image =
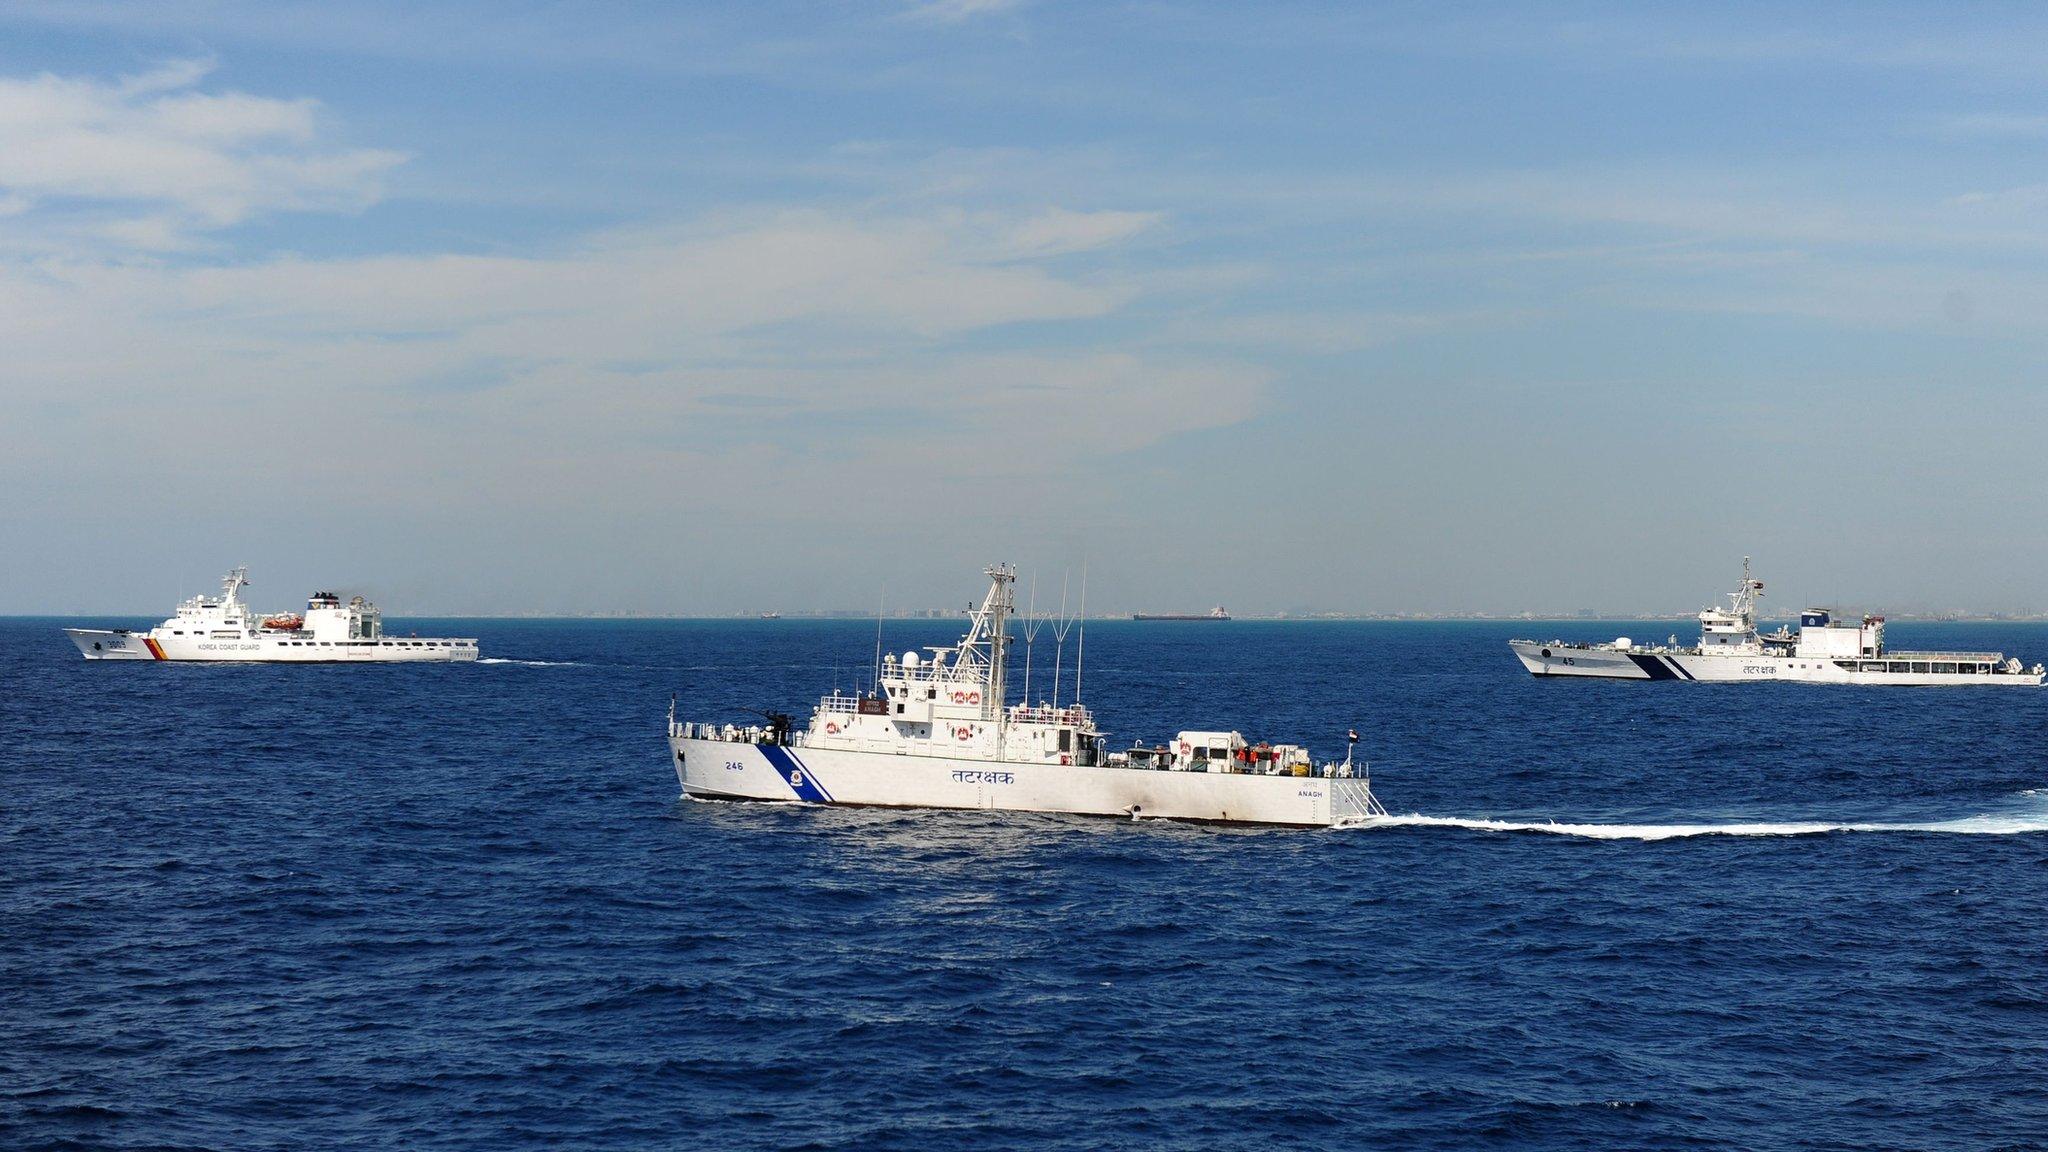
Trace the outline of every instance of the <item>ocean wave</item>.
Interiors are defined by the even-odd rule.
[[[479,664],[502,665],[517,665],[533,667],[548,667],[585,666],[582,662],[570,661],[523,660],[503,658],[480,658],[475,662]]]

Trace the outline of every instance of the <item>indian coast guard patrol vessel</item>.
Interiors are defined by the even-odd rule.
[[[149,631],[74,629],[64,630],[87,660],[274,662],[444,662],[477,660],[478,648],[475,638],[396,638],[383,634],[381,612],[358,595],[345,603],[334,593],[315,592],[303,613],[259,615],[240,600],[239,590],[249,584],[246,568],[238,567],[224,577],[219,597],[195,596],[181,602],[175,615]]]
[[[672,701],[667,736],[683,793],[700,798],[797,802],[830,805],[1004,810],[1169,818],[1217,822],[1323,826],[1386,814],[1370,790],[1366,765],[1351,760],[1315,765],[1301,745],[1249,744],[1238,731],[1182,730],[1171,744],[1112,750],[1079,695],[1077,666],[1074,699],[1070,704],[1009,702],[1006,677],[1015,572],[1005,565],[984,569],[991,582],[960,643],[881,659],[874,693],[824,696],[800,732],[786,714],[764,712],[769,724],[743,727],[677,721]]]
[[[1771,634],[1759,634],[1755,622],[1755,600],[1763,593],[1763,581],[1752,579],[1745,557],[1743,579],[1728,608],[1709,608],[1697,614],[1703,631],[1697,646],[1637,645],[1626,637],[1595,645],[1515,639],[1509,644],[1526,669],[1538,677],[1563,676],[1649,680],[1734,681],[1774,680],[1873,685],[2042,685],[2044,666],[2026,667],[1998,652],[1930,652],[1888,651],[1884,644],[1884,617],[1866,614],[1857,622],[1833,620],[1828,610],[1810,608],[1802,612],[1797,635],[1784,627]]]

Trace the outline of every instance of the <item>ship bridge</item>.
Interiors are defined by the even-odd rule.
[[[1014,613],[1014,568],[993,565],[985,570],[991,584],[980,605],[970,610],[969,628],[958,644],[882,656],[872,694],[848,696],[837,692],[822,698],[801,741],[807,747],[1070,764],[1098,763],[1101,735],[1089,710],[1079,703],[1007,703],[1008,621]]]

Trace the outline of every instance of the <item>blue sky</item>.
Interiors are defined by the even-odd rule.
[[[1092,608],[1625,611],[1687,607],[1721,591],[1746,553],[1784,597],[1882,607],[2048,610],[2048,493],[2039,458],[2048,422],[2048,13],[2034,6],[1289,5],[941,2],[732,6],[171,3],[0,4],[0,611],[153,611],[242,562],[279,603],[312,586],[352,582],[401,611],[723,611],[769,608],[964,601],[990,559],[1051,573],[1089,563]]]

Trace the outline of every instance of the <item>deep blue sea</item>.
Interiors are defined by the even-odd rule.
[[[0,619],[0,1149],[1465,1148],[2048,1148],[2048,691],[1535,681],[1519,669],[1506,638],[1663,636],[1662,624],[1096,624],[1087,634],[1086,698],[1120,742],[1200,725],[1307,741],[1330,757],[1354,724],[1387,807],[1425,819],[1337,831],[1253,830],[1034,815],[846,810],[681,801],[662,740],[671,692],[691,719],[745,719],[744,706],[803,711],[820,691],[857,686],[874,651],[872,622],[392,621],[393,631],[480,636],[489,663],[433,667],[228,667],[83,662],[49,620]],[[2004,648],[2031,663],[2048,658],[2048,626],[1898,624],[1894,645]],[[891,649],[950,641],[955,624],[890,623]],[[1041,632],[1033,686],[1051,665]]]

